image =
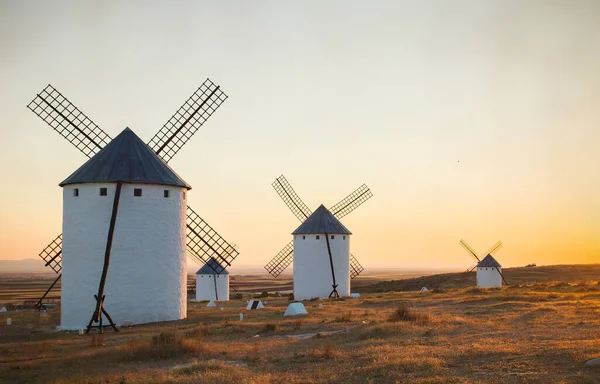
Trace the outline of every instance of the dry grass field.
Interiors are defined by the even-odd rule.
[[[58,323],[60,308],[51,309],[47,314],[28,311],[0,313],[0,383],[328,383],[332,382],[349,383],[600,383],[600,368],[584,367],[585,360],[600,356],[600,266],[549,267],[545,272],[541,267],[513,271],[514,285],[500,289],[480,290],[467,286],[470,276],[461,273],[441,278],[452,283],[441,284],[439,275],[362,287],[361,291],[380,290],[382,284],[396,285],[396,291],[409,282],[438,289],[427,293],[410,291],[363,293],[361,298],[303,302],[310,314],[292,318],[281,317],[289,301],[285,298],[267,298],[266,309],[245,311],[245,299],[221,303],[215,308],[207,308],[204,303],[190,303],[186,320],[168,323],[151,324],[86,336],[53,330]],[[594,279],[585,274],[591,269],[597,273]],[[11,326],[5,325],[8,315],[14,320]],[[244,321],[239,320],[239,313],[244,313]]]

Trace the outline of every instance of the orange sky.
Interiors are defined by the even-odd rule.
[[[86,160],[83,155],[24,107],[46,84],[51,83],[113,137],[128,125],[144,140],[149,140],[206,77],[220,84],[230,98],[169,164],[193,187],[188,203],[225,238],[240,245],[239,265],[264,265],[286,244],[298,223],[269,184],[283,173],[309,207],[330,206],[365,182],[375,196],[342,221],[353,232],[352,253],[367,267],[468,267],[473,261],[457,243],[461,237],[480,253],[500,239],[505,247],[496,255],[503,266],[600,262],[600,150],[600,50],[600,4],[594,2],[510,1],[306,2],[296,4],[268,1],[252,5],[246,2],[181,3],[177,6],[120,4],[90,5],[36,2],[0,4],[0,85],[0,165],[4,181],[0,194],[0,259],[32,258],[61,231],[62,194],[58,184]]]

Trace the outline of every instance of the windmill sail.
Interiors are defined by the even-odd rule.
[[[358,276],[364,269],[362,266],[354,256],[355,255],[350,254],[350,276],[352,279]]]
[[[479,262],[481,261],[476,252],[462,239],[459,242],[460,245],[470,254]]]
[[[503,244],[502,245],[501,241],[499,241],[491,247],[485,254],[484,252],[484,256],[491,255],[495,254],[498,250],[502,248]]]
[[[312,212],[300,198],[289,183],[285,177],[281,174],[272,184],[273,187],[282,199],[292,212],[301,222],[307,219],[312,213]]]
[[[39,253],[39,257],[45,262],[45,266],[50,267],[55,273],[60,273],[62,268],[61,264],[62,258],[62,234],[59,234],[54,240]]]
[[[332,214],[338,219],[342,218],[372,197],[373,195],[369,188],[364,183],[356,190],[346,197],[329,209]]]
[[[264,268],[274,277],[278,277],[288,266],[292,264],[293,260],[293,241],[290,241]]]
[[[228,97],[222,90],[209,79],[206,80],[175,113],[155,135],[148,144],[150,148],[166,162],[169,162],[172,158],[187,142],[204,123],[220,106]]]
[[[239,252],[223,238],[195,212],[192,208],[188,206],[187,211],[187,248],[191,256],[201,265],[208,263],[211,257],[218,261],[220,264],[230,266],[232,261],[238,256]],[[214,271],[219,274],[224,271]]]
[[[102,149],[107,143],[111,141],[111,137],[100,128],[65,97],[51,85],[48,85],[29,103],[27,107],[89,158]]]

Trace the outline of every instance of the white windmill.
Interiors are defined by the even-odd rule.
[[[299,300],[304,300],[316,297],[323,298],[333,298],[350,296],[350,238],[351,232],[321,204],[293,233],[293,277],[294,299]]]
[[[481,288],[502,287],[502,283],[508,285],[502,273],[502,267],[493,256],[502,246],[501,240],[495,244],[485,253],[483,258],[479,257],[477,254],[462,238],[459,242],[464,249],[476,259],[477,264],[469,268],[466,272],[470,272],[474,269],[476,269],[477,286]]]
[[[213,301],[229,301],[229,273],[215,258],[210,258],[209,261],[196,272],[196,301],[210,300]]]
[[[300,198],[285,177],[282,175],[271,184],[276,191],[295,216],[303,223],[313,213]],[[351,212],[373,196],[371,190],[364,184],[329,209],[335,218],[339,220]],[[294,257],[294,250],[293,241],[290,241],[264,268],[276,279],[287,267],[293,263]],[[354,256],[350,254],[350,276],[352,279],[358,276],[364,269]]]
[[[186,317],[186,261],[185,248],[186,192],[192,188],[176,174],[128,128],[126,129],[59,185],[63,188],[63,219],[61,317],[61,329],[80,329],[89,322],[94,298],[110,297],[105,307],[102,299],[96,303],[99,310],[104,313],[110,323],[122,324],[128,322],[134,324],[182,319]],[[104,308],[110,309],[110,316]]]
[[[186,204],[186,192],[190,187],[166,165],[228,97],[208,78],[146,145],[128,128],[113,140],[109,136],[59,92],[49,84],[27,107],[91,159],[62,183],[64,204],[63,221],[64,234],[59,235],[40,253],[40,257],[59,275],[35,306],[44,309],[43,299],[62,276],[62,303],[61,328],[98,327],[102,333],[102,323],[108,321],[116,331],[115,323],[127,322],[140,323],[186,318],[186,253],[202,265],[212,257],[229,266],[239,253]]]

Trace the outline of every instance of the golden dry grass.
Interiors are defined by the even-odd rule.
[[[595,279],[576,283],[550,282],[524,284],[498,289],[448,288],[442,293],[395,292],[363,294],[361,298],[323,301],[323,309],[318,308],[319,302],[303,302],[310,314],[299,318],[282,318],[288,300],[270,298],[264,310],[246,311],[244,299],[223,304],[225,310],[205,307],[203,303],[190,303],[188,319],[171,323],[151,324],[123,329],[118,333],[109,331],[102,336],[84,336],[51,330],[58,322],[58,308],[45,315],[31,312],[11,313],[14,323],[10,328],[5,325],[6,313],[0,317],[0,383],[218,383],[437,383],[595,383],[600,382],[600,369],[584,368],[584,361],[600,356],[600,285]],[[345,329],[350,332],[326,336],[323,332]],[[287,335],[317,334],[307,339],[287,337]],[[239,321],[239,312],[244,312],[244,321]]]

